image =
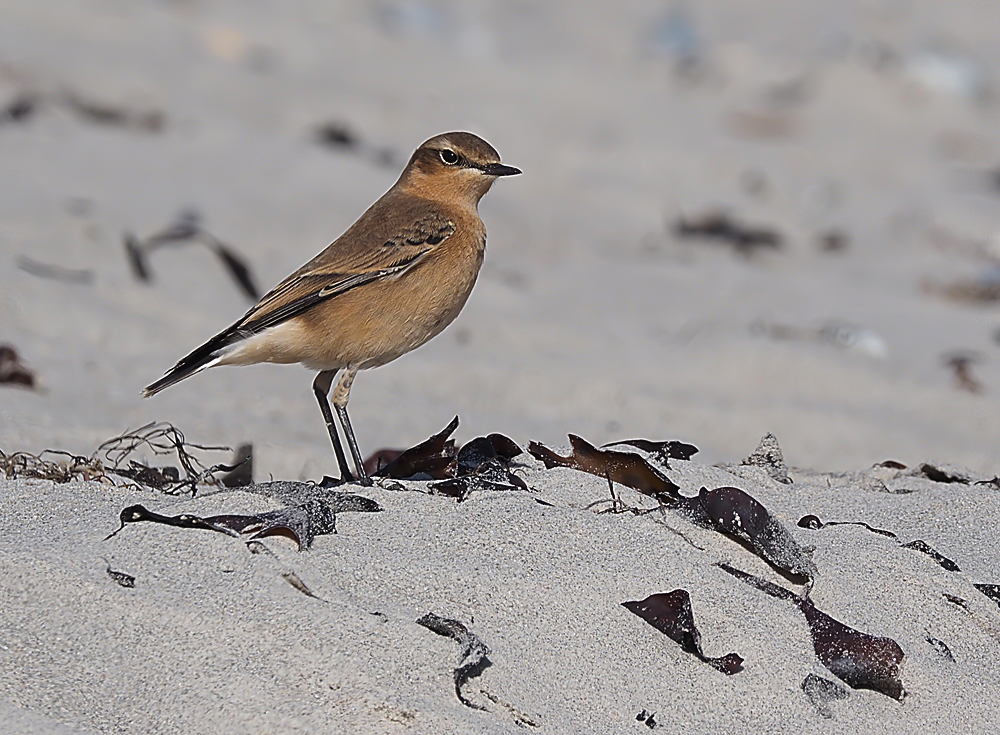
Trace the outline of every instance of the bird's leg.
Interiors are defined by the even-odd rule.
[[[313,390],[318,402],[330,436],[338,462],[342,481],[351,482],[354,478],[350,471],[341,441],[339,437],[328,397],[337,370],[327,370],[319,373],[313,382]]]
[[[348,367],[341,376],[331,396],[333,406],[340,420],[356,467],[358,480],[361,484],[370,485],[373,484],[365,469],[347,411],[347,406],[351,387],[358,370],[354,368]]]

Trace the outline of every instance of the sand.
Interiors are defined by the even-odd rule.
[[[0,450],[89,454],[104,440],[152,421],[170,421],[198,444],[254,443],[256,479],[318,479],[336,469],[304,369],[272,366],[209,371],[144,402],[138,390],[252,305],[206,248],[163,249],[150,255],[151,282],[137,281],[124,254],[125,232],[144,239],[193,209],[207,230],[243,256],[265,289],[326,246],[393,182],[412,148],[435,133],[464,128],[482,135],[525,175],[499,182],[480,207],[490,235],[485,268],[463,315],[428,346],[357,379],[350,410],[363,452],[415,444],[460,414],[459,442],[494,431],[558,447],[571,432],[597,443],[632,437],[691,441],[701,453],[664,471],[688,494],[733,484],[760,500],[813,555],[819,570],[811,599],[834,618],[902,646],[905,701],[854,689],[824,717],[799,688],[808,673],[835,679],[814,656],[802,614],[713,567],[720,560],[788,586],[770,567],[733,540],[673,515],[598,514],[586,505],[609,495],[605,480],[523,459],[528,492],[476,493],[466,502],[381,488],[366,491],[385,511],[340,515],[338,532],[300,553],[284,538],[266,541],[276,560],[222,534],[138,524],[105,542],[122,508],[137,502],[169,514],[267,511],[275,502],[237,491],[181,500],[109,484],[1,480],[0,720],[9,732],[509,732],[643,732],[642,709],[671,732],[989,731],[1000,655],[1000,610],[971,584],[994,583],[997,488],[879,472],[911,494],[883,493],[858,477],[882,460],[967,466],[973,480],[998,475],[996,305],[967,296],[994,283],[998,221],[997,11],[974,3],[634,3],[260,2],[36,3],[7,0],[0,35],[0,105],[31,98],[31,114],[0,122],[0,343],[11,343],[38,378],[39,391],[0,386]],[[621,602],[687,588],[708,656],[739,652],[746,670],[727,678],[621,607]],[[451,679],[462,649],[414,623],[427,611],[462,621],[491,648],[492,665],[466,688],[487,713],[460,704]],[[742,254],[730,246],[676,235],[675,222],[722,209],[736,222],[777,232],[782,244]],[[777,435],[796,483],[714,467],[743,459],[767,431]],[[799,529],[803,515],[862,522],[929,544],[963,570],[949,573],[928,557],[858,526]],[[359,146],[320,145],[315,130],[331,121],[347,127]],[[72,282],[30,274],[24,259],[88,273]],[[97,121],[82,103],[127,110],[123,124]],[[134,590],[117,586],[101,557],[137,578]],[[305,597],[280,575],[292,569],[322,600]],[[964,386],[948,363],[956,354],[971,357]],[[927,635],[947,643],[955,662],[934,651]],[[838,232],[845,248],[823,247]]]

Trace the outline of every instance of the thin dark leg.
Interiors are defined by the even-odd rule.
[[[372,481],[367,474],[359,450],[353,430],[348,415],[346,406],[336,405],[334,407],[340,419],[358,474],[358,481],[362,484],[367,485],[371,485]]]
[[[318,402],[331,439],[340,469],[341,479],[345,482],[352,482],[354,478],[350,471],[339,435],[336,426],[328,398],[328,394],[338,370],[320,372],[313,382],[313,390]],[[349,435],[349,440],[353,442],[353,435]]]
[[[365,470],[354,433],[347,412],[347,406],[353,381],[358,371],[357,368],[347,367],[333,391],[331,402],[339,418],[353,458],[357,472],[358,482],[367,485],[373,484]]]

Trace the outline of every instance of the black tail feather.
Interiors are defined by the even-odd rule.
[[[212,338],[183,358],[162,377],[145,388],[142,392],[143,397],[148,398],[193,374],[217,357],[220,351],[227,346],[232,344],[240,339],[235,329],[231,328]]]

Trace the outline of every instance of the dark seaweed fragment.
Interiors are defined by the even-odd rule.
[[[943,658],[951,662],[955,662],[956,660],[949,647],[942,641],[928,634],[924,638],[938,654]]]
[[[459,421],[457,415],[443,430],[413,447],[402,452],[392,461],[382,467],[377,476],[395,479],[409,479],[419,475],[424,475],[441,480],[453,477],[455,473],[456,453],[455,442],[450,437],[458,427]]]
[[[180,481],[180,474],[178,469],[172,466],[152,467],[144,465],[134,460],[129,460],[128,466],[115,469],[115,474],[132,480],[148,487],[162,491]]]
[[[30,389],[36,388],[36,379],[35,374],[23,364],[18,353],[12,345],[6,344],[0,344],[0,384],[20,386]]]
[[[827,526],[844,525],[856,525],[861,526],[874,533],[892,538],[897,538],[895,533],[886,530],[873,527],[864,522],[855,522],[831,521],[824,523],[816,516],[811,514],[801,517],[797,524],[799,527],[806,528],[813,530],[818,530]]]
[[[259,300],[261,294],[249,265],[244,257],[204,229],[201,224],[201,216],[197,211],[188,210],[180,213],[176,220],[169,224],[162,230],[141,241],[129,233],[125,233],[124,240],[126,254],[134,275],[139,281],[148,282],[152,280],[152,273],[149,262],[149,253],[164,246],[172,246],[193,242],[203,245],[215,254],[241,291],[252,300]]]
[[[476,490],[528,490],[527,486],[521,478],[511,472],[509,466],[509,458],[523,452],[511,439],[499,434],[492,434],[486,437],[478,437],[465,444],[458,452],[456,465],[457,477],[431,484],[430,488],[433,492],[455,497],[461,502]]]
[[[84,98],[76,93],[68,91],[63,96],[62,101],[71,110],[79,116],[84,119],[97,124],[143,130],[149,132],[160,132],[164,126],[166,116],[158,110],[137,111]]]
[[[39,103],[38,97],[31,93],[21,93],[0,110],[0,124],[24,122],[37,111]]]
[[[908,543],[900,545],[904,548],[915,550],[925,554],[931,558],[947,571],[956,572],[960,571],[959,567],[955,562],[941,554],[920,539],[916,539]]]
[[[376,451],[371,454],[364,460],[363,465],[368,475],[373,476],[380,475],[383,469],[400,456],[404,450],[384,448]]]
[[[932,481],[942,483],[948,483],[969,484],[974,480],[966,471],[959,469],[942,465],[936,465],[929,463],[921,463],[919,466],[919,472]]]
[[[973,585],[984,595],[995,602],[1000,606],[1000,585],[994,584],[981,584],[977,583]]]
[[[653,594],[641,601],[629,601],[621,603],[623,607],[641,618],[680,645],[682,649],[727,675],[735,674],[742,670],[743,658],[733,652],[717,658],[706,657],[702,650],[700,633],[694,621],[689,592],[683,589],[677,589],[667,593]]]
[[[300,550],[309,548],[317,536],[336,532],[336,514],[330,505],[319,500],[310,500],[300,505],[257,514],[242,515],[238,514],[218,515],[204,518],[190,514],[167,516],[150,511],[141,505],[130,506],[120,513],[121,527],[106,538],[111,538],[127,524],[146,521],[182,528],[212,530],[236,537],[248,536],[250,540],[275,535],[282,535],[290,538],[298,544]]]
[[[669,459],[674,459],[687,461],[700,450],[693,445],[674,440],[662,441],[653,441],[642,439],[631,439],[605,444],[602,448],[624,445],[634,447],[654,455],[660,463],[667,464]]]
[[[230,465],[233,469],[220,475],[218,479],[222,486],[232,488],[240,488],[249,486],[253,484],[253,453],[252,444],[244,443],[239,445],[234,453],[234,457]]]
[[[486,708],[471,701],[462,692],[462,686],[472,678],[479,675],[492,664],[488,657],[490,650],[484,642],[459,621],[439,616],[433,613],[427,613],[416,621],[416,623],[439,635],[451,638],[458,642],[463,648],[460,664],[454,671],[455,692],[459,700],[467,707],[485,711]]]
[[[22,271],[41,278],[46,278],[67,283],[83,285],[92,283],[94,276],[94,271],[87,269],[73,269],[49,263],[44,263],[23,255],[19,255],[17,261],[17,266]]]
[[[572,453],[565,457],[537,442],[529,442],[528,452],[540,460],[550,469],[557,466],[572,468],[602,477],[637,490],[664,503],[672,505],[680,500],[679,487],[643,458],[635,453],[600,449],[578,436],[569,434]]]
[[[904,654],[898,643],[887,637],[874,636],[849,627],[816,608],[809,598],[800,597],[785,589],[724,563],[717,563],[721,569],[771,596],[792,601],[804,615],[808,624],[815,653],[821,662],[836,676],[855,689],[870,689],[901,701],[905,695],[900,677],[900,670]]]
[[[846,699],[850,693],[840,684],[812,673],[806,676],[801,685],[803,691],[818,711],[821,716],[827,719],[832,719],[834,715],[829,705],[832,701]]]
[[[873,527],[866,523],[857,521],[852,522],[836,521],[830,521],[823,523],[816,515],[806,515],[799,520],[797,525],[814,530],[818,530],[827,526],[846,525],[855,525],[860,526],[874,533],[898,540],[897,535],[890,531]],[[931,558],[943,568],[948,571],[956,572],[961,570],[957,563],[938,552],[922,540],[917,539],[904,544],[900,542],[901,547],[917,551],[923,553]]]
[[[712,211],[694,219],[679,218],[673,226],[674,234],[680,238],[697,238],[718,241],[733,247],[736,252],[749,256],[758,248],[779,248],[782,242],[782,235],[774,229],[749,227],[732,219],[727,213],[720,211]]]
[[[135,577],[124,572],[113,570],[109,562],[105,558],[106,570],[107,575],[120,586],[126,588],[134,588],[135,584]]]
[[[778,568],[790,574],[813,579],[817,571],[814,563],[805,553],[784,526],[771,515],[763,505],[743,490],[733,487],[721,487],[710,491],[703,487],[698,496],[701,506],[716,529],[732,535],[746,542],[755,553]]]

